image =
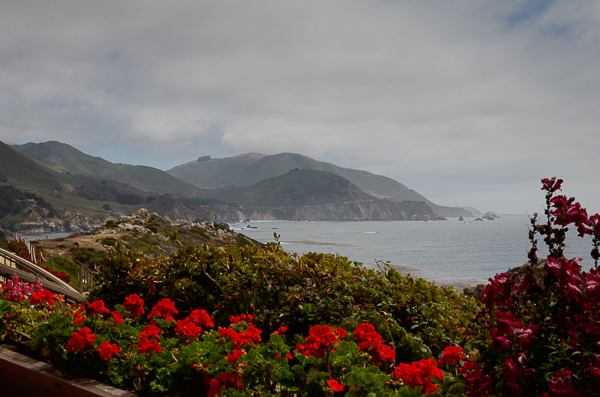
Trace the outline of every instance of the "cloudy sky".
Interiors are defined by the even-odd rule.
[[[0,140],[18,143],[58,140],[114,162],[151,165],[165,170],[204,155],[223,157],[249,152],[273,153],[294,152],[347,167],[362,169],[394,178],[441,205],[466,205],[502,213],[540,212],[543,199],[539,179],[554,175],[565,179],[564,194],[577,197],[592,213],[600,212],[600,1],[383,1],[225,1],[51,1],[3,0],[0,6]]]

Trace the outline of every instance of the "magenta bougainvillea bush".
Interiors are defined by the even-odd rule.
[[[522,396],[591,396],[600,395],[600,275],[598,268],[600,227],[600,214],[588,216],[587,211],[573,198],[557,194],[561,189],[562,179],[542,179],[542,188],[546,193],[545,222],[538,224],[537,213],[532,218],[530,236],[532,247],[528,255],[530,262],[520,270],[496,275],[486,287],[483,293],[484,308],[477,317],[489,332],[482,334],[477,347],[481,355],[480,364],[493,379],[493,387],[499,395]],[[579,237],[591,236],[592,246],[591,255],[595,265],[588,271],[583,271],[579,258],[564,258],[564,252],[568,228],[576,228]],[[549,253],[547,258],[539,261],[537,254],[537,235],[542,236]]]

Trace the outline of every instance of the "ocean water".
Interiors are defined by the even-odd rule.
[[[521,265],[527,262],[527,253],[530,247],[528,236],[529,220],[527,215],[502,215],[493,221],[477,221],[468,217],[464,222],[452,217],[446,221],[422,222],[403,221],[389,222],[309,222],[263,221],[230,225],[233,230],[264,243],[274,241],[274,233],[280,235],[280,242],[286,251],[301,254],[311,252],[324,252],[342,255],[353,261],[362,262],[366,267],[377,268],[377,261],[388,262],[400,272],[433,281],[440,285],[453,285],[460,289],[468,284],[485,283],[496,274]],[[589,237],[582,239],[570,231],[567,241],[566,256],[583,258],[584,271],[594,265],[589,255],[591,244]],[[539,258],[545,254],[543,242],[538,238]]]

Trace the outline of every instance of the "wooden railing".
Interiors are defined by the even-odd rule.
[[[69,299],[75,301],[84,300],[85,296],[73,287],[51,273],[31,262],[18,256],[11,252],[0,248],[0,277],[5,278],[10,278],[17,276],[22,280],[30,283],[39,280],[42,284],[44,288],[53,292],[63,294]],[[91,278],[88,271],[82,270],[82,266],[80,263],[80,286],[83,286],[83,282],[87,276]]]

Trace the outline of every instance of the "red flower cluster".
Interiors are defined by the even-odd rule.
[[[225,388],[225,389],[234,388],[241,389],[243,386],[242,382],[237,373],[233,373],[225,372],[217,377],[216,379],[210,379],[210,389],[206,397],[214,397],[220,395],[222,389]]]
[[[33,305],[47,303],[51,306],[55,304],[54,299],[53,301],[54,294],[50,291],[46,290],[42,290],[37,292],[33,292],[30,298],[30,304]]]
[[[140,338],[149,338],[153,337],[159,340],[160,340],[160,336],[159,333],[161,332],[160,328],[159,328],[152,324],[148,324],[150,325],[145,326],[141,333],[140,334]]]
[[[18,241],[14,240],[9,242],[8,248],[12,251],[17,255],[26,260],[31,261],[31,256],[29,250],[28,251],[26,244],[22,241]]]
[[[194,323],[200,326],[210,327],[214,327],[214,324],[209,314],[203,309],[201,310],[196,309],[191,312],[190,316]]]
[[[144,301],[136,294],[126,297],[125,302],[123,305],[125,309],[131,313],[131,317],[135,318],[139,318],[144,312],[144,307],[143,309]]]
[[[157,341],[148,339],[144,337],[140,337],[137,348],[137,352],[140,353],[151,354],[155,352],[161,353],[162,352],[162,348],[158,342]]]
[[[237,332],[230,328],[219,328],[218,333],[223,338],[227,337],[232,342],[235,344],[237,349],[242,349],[242,347],[251,344],[257,344],[261,342],[260,334],[263,332],[251,325],[249,325],[246,331],[241,331]]]
[[[73,336],[69,340],[66,347],[67,352],[71,352],[73,351],[78,352],[83,350],[89,346],[93,346],[95,339],[95,335],[91,334],[91,330],[87,327],[85,327],[78,331],[73,332]]]
[[[432,382],[432,376],[443,380],[443,373],[436,365],[435,360],[431,359],[423,359],[417,362],[410,364],[401,363],[394,369],[393,374],[397,379],[402,381],[406,385],[412,388],[423,386],[422,395],[440,391],[439,390],[438,386]]]
[[[93,314],[95,314],[110,313],[110,312],[105,306],[103,301],[101,300],[97,300],[99,301],[95,301],[90,304],[89,302],[85,302],[87,310]]]
[[[237,363],[241,356],[245,354],[246,353],[242,351],[237,349],[234,349],[232,354],[230,353],[227,354],[227,360],[229,364],[232,364]]]
[[[123,318],[121,314],[116,310],[112,312],[111,313],[113,320],[114,318],[115,323],[119,325],[123,325]]]
[[[63,281],[67,283],[70,283],[72,276],[62,271],[59,271],[53,270],[45,266],[40,266],[40,267],[49,272]]]
[[[165,320],[170,321],[174,320],[173,315],[178,313],[178,309],[175,309],[175,304],[170,299],[166,298],[156,304],[151,310],[150,314],[148,315],[148,319],[152,319],[156,316],[165,318]]]
[[[360,350],[368,352],[373,357],[381,361],[389,361],[393,363],[395,360],[395,351],[383,343],[383,339],[380,334],[376,332],[375,328],[371,325],[367,323],[363,323],[358,326],[354,332],[354,336]]]
[[[188,337],[188,342],[198,337],[202,331],[201,327],[196,325],[190,318],[186,318],[188,319],[178,320],[176,325],[175,332],[180,335]]]
[[[232,316],[230,319],[230,323],[233,325],[238,323],[242,321],[244,321],[248,323],[250,323],[254,320],[253,319],[252,315],[248,314],[242,314],[239,316]]]
[[[339,342],[339,340],[334,334],[329,326],[314,326],[309,329],[310,336],[306,339],[306,344],[297,344],[296,350],[300,353],[306,355],[311,355],[316,358],[323,357],[328,350],[330,350],[332,345]]]
[[[119,346],[115,344],[111,345],[110,342],[106,341],[108,342],[103,342],[97,350],[103,360],[108,361],[113,355],[118,356],[120,352],[120,348]]]
[[[273,334],[280,335],[286,332],[288,328],[284,326],[280,326],[278,330],[273,332],[275,333]]]
[[[176,325],[175,332],[182,336],[187,336],[188,339],[187,342],[188,343],[197,338],[201,334],[202,330],[202,326],[214,327],[212,320],[207,312],[203,309],[201,310],[195,309],[189,316],[182,320],[178,320]]]
[[[152,324],[145,326],[140,335],[137,349],[138,353],[142,353],[151,354],[155,352],[162,353],[162,348],[157,341],[161,339],[159,333],[161,332],[160,328],[159,328]],[[150,338],[156,338],[156,340]]]
[[[449,346],[444,349],[442,357],[438,360],[437,365],[440,367],[444,366],[446,363],[457,364],[466,357],[462,354],[463,348],[458,346]]]

